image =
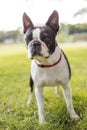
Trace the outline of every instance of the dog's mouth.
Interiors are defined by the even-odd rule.
[[[49,56],[44,56],[43,53],[42,55],[40,51],[32,50],[31,53],[31,59],[34,60],[38,61],[40,64],[48,64],[47,58],[49,58]]]
[[[45,59],[49,58],[49,55],[44,56],[41,52],[41,50],[38,51],[38,49],[31,49],[31,55],[32,55],[31,59],[38,59],[39,56],[41,60],[41,58],[47,58]]]
[[[32,59],[35,57],[42,56],[40,52],[32,51],[31,55],[32,53]]]
[[[35,41],[33,44],[32,42],[31,49],[30,48],[31,52],[32,58],[36,56],[41,56],[41,44],[40,43]]]
[[[31,59],[38,59],[38,57],[42,57],[41,53],[35,50],[31,50]]]

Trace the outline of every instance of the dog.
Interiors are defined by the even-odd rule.
[[[79,117],[76,113],[73,107],[72,100],[72,96],[70,84],[71,72],[70,66],[67,58],[65,54],[62,50],[58,45],[56,41],[56,36],[59,29],[59,15],[57,11],[55,9],[48,19],[45,25],[44,26],[36,27],[34,25],[29,17],[25,12],[23,15],[23,30],[25,38],[26,45],[28,50],[28,58],[32,59],[31,67],[30,82],[31,92],[27,103],[30,104],[31,101],[33,96],[33,91],[35,88],[35,93],[37,102],[39,118],[39,122],[42,123],[43,123],[45,119],[44,108],[44,97],[43,92],[44,86],[56,86],[56,93],[60,92],[59,91],[59,85],[62,85],[64,92],[64,96],[67,106],[71,118],[77,120],[79,119]]]

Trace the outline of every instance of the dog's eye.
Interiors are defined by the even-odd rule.
[[[44,38],[44,40],[43,41],[47,44],[49,44],[50,40],[49,38]]]
[[[27,45],[32,39],[32,33],[30,33],[26,36],[25,40]]]
[[[25,38],[26,45],[27,44],[33,39],[30,37],[29,37]]]

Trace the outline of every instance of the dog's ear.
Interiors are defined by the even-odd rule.
[[[47,22],[46,23],[47,26],[49,26],[57,33],[59,29],[59,16],[57,11],[55,9],[52,14],[50,16]]]
[[[33,27],[33,24],[31,20],[27,15],[25,12],[23,15],[23,28],[24,26],[23,32],[26,33],[26,32],[29,28]]]

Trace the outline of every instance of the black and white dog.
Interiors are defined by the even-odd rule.
[[[63,87],[65,100],[67,105],[68,110],[70,114],[71,118],[75,119],[75,120],[79,119],[79,117],[75,112],[72,103],[72,97],[70,85],[70,81],[71,73],[69,64],[67,59],[64,53],[59,47],[55,40],[57,33],[59,29],[59,16],[57,12],[58,11],[53,11],[53,12],[44,26],[40,27],[35,27],[30,19],[25,12],[23,15],[23,23],[25,38],[26,43],[28,50],[28,58],[30,58],[32,59],[31,70],[30,82],[31,92],[30,96],[28,100],[28,105],[31,102],[33,94],[33,87],[35,88],[35,92],[38,108],[39,118],[39,122],[42,124],[45,118],[44,111],[44,99],[43,90],[44,86],[56,86],[56,93],[58,93],[59,89],[59,85],[62,85]]]

